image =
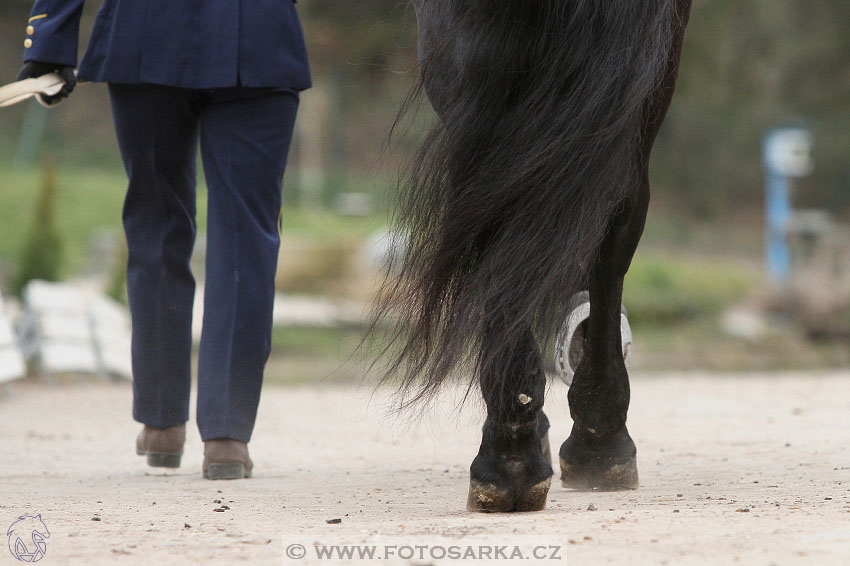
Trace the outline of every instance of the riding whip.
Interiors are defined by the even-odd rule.
[[[61,91],[65,83],[58,73],[49,73],[38,77],[26,79],[14,82],[4,86],[0,87],[0,107],[4,107],[13,105],[35,96],[40,104],[46,108],[50,108],[57,105],[59,100],[51,104],[46,102],[43,97],[55,95]]]

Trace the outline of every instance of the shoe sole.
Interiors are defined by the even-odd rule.
[[[213,480],[232,480],[237,479],[250,478],[252,474],[251,470],[245,468],[244,464],[239,462],[230,462],[226,463],[210,464],[207,469],[203,471],[203,478]]]
[[[141,451],[137,450],[137,455],[146,456],[148,466],[152,467],[171,468],[179,468],[181,464],[182,453],[165,453],[145,451]]]

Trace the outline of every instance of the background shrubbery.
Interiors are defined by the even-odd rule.
[[[714,317],[733,304],[747,297],[757,285],[752,273],[735,266],[712,260],[688,258],[666,258],[656,255],[638,256],[632,265],[626,278],[624,293],[624,303],[627,307],[630,321],[636,326],[692,321],[697,319]]]
[[[846,217],[850,200],[850,48],[850,3],[842,0],[695,0],[677,96],[654,152],[653,174],[657,199],[688,215],[722,221],[730,208],[761,206],[760,139],[765,129],[783,122],[800,120],[814,128],[818,171],[798,190],[797,201],[807,206],[824,206]],[[322,123],[309,125],[320,131],[327,193],[349,189],[358,180],[392,168],[409,148],[403,145],[394,157],[385,156],[382,144],[415,65],[415,19],[411,5],[403,0],[311,0],[298,3],[309,45],[317,89],[305,95],[305,106],[311,98],[323,98]],[[52,113],[42,151],[56,154],[60,168],[64,163],[119,167],[104,87],[83,87],[65,106]],[[0,4],[0,82],[12,81],[20,64],[25,23],[31,0],[6,0]],[[0,112],[0,163],[8,160],[14,152],[26,108],[20,107]],[[86,2],[82,38],[86,38],[99,2]],[[298,191],[300,160],[296,157],[290,174],[291,196]],[[385,190],[386,184],[376,183],[376,191]]]

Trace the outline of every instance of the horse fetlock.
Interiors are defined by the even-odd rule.
[[[570,436],[562,445],[559,453],[560,461],[562,485],[567,488],[583,490],[596,489],[610,491],[636,489],[640,486],[636,460],[636,447],[625,426],[614,434],[602,436],[590,434],[576,423]]]
[[[610,415],[600,415],[600,418],[589,418],[587,417],[574,419],[574,425],[571,434],[572,437],[586,445],[593,446],[602,446],[616,441],[616,439],[623,435],[626,420],[624,416]]]
[[[589,444],[603,444],[622,433],[625,427],[630,400],[630,396],[627,379],[617,383],[610,382],[606,385],[599,386],[595,384],[586,386],[575,381],[568,394],[571,415],[575,424],[573,428],[572,436],[580,436]]]

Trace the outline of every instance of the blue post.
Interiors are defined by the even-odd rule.
[[[787,230],[791,215],[790,190],[790,181],[788,177],[775,172],[767,172],[766,208],[767,215],[766,230],[766,257],[767,269],[770,282],[776,286],[783,287],[790,281],[791,273],[791,256],[787,240]]]
[[[769,280],[775,287],[785,287],[791,281],[791,254],[788,242],[788,231],[793,212],[791,201],[791,179],[808,176],[812,172],[814,165],[811,155],[812,141],[811,133],[805,128],[797,126],[787,126],[770,130],[765,136],[763,142],[763,163],[766,179],[766,264]]]

